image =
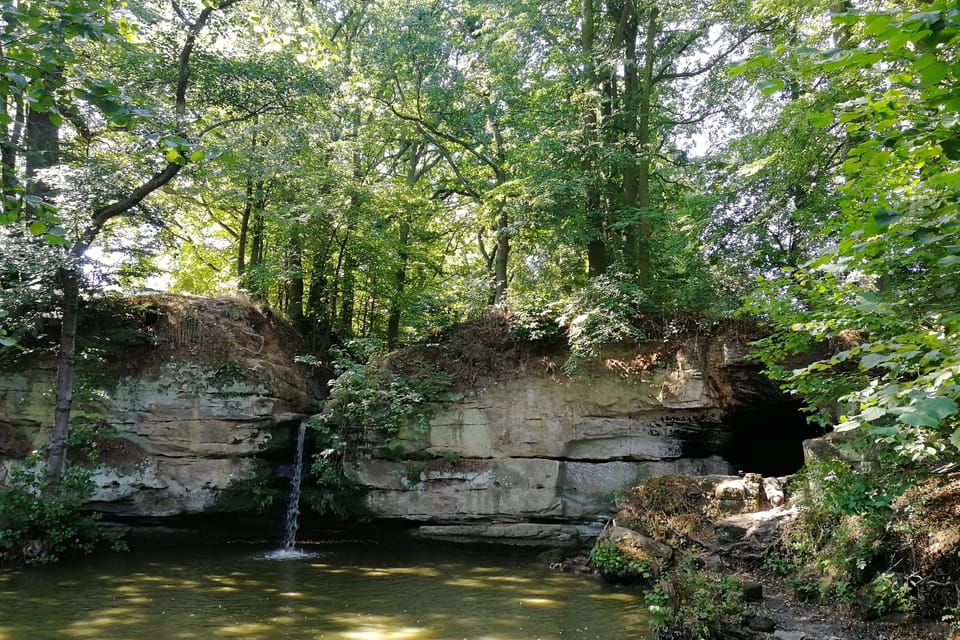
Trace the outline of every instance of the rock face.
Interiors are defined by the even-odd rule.
[[[476,385],[438,405],[427,430],[403,434],[387,459],[375,439],[346,462],[346,473],[366,491],[366,505],[375,517],[416,523],[424,537],[564,545],[597,531],[614,510],[616,493],[651,477],[670,474],[710,475],[735,473],[730,415],[745,407],[783,404],[783,399],[744,356],[746,339],[724,336],[697,335],[611,349],[572,378],[557,374],[558,368],[540,355],[512,365],[508,375]],[[102,432],[93,507],[120,517],[173,516],[209,511],[219,488],[254,477],[257,465],[275,454],[277,465],[290,461],[292,436],[310,403],[308,384],[292,358],[294,337],[266,313],[233,299],[166,298],[144,299],[122,318],[123,335],[137,340],[79,372],[73,422]],[[30,367],[5,367],[0,376],[0,484],[11,464],[44,444],[52,421],[54,368],[48,363],[30,362]]]
[[[217,489],[251,474],[255,455],[263,452],[298,423],[308,405],[307,382],[284,347],[283,329],[254,307],[234,300],[164,298],[149,303],[150,331],[142,330],[143,345],[137,350],[123,353],[115,360],[78,370],[72,424],[89,427],[110,437],[95,439],[101,451],[101,465],[95,470],[93,506],[102,511],[123,516],[169,516],[203,511],[211,506]],[[0,484],[4,481],[9,465],[45,443],[52,423],[54,367],[34,364],[0,375]]]
[[[451,539],[507,539],[527,536],[534,540],[568,536],[570,525],[595,528],[614,512],[615,493],[654,475],[723,475],[737,471],[725,457],[732,433],[725,417],[743,402],[772,401],[776,395],[752,365],[743,360],[744,346],[728,340],[703,336],[684,341],[665,351],[661,345],[643,345],[631,351],[621,349],[605,354],[601,362],[574,378],[530,374],[478,390],[441,404],[425,433],[403,435],[401,460],[378,459],[375,446],[347,467],[349,476],[367,489],[367,505],[377,516],[425,522],[422,534],[438,539],[448,530]]]

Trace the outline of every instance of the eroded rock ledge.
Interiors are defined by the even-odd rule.
[[[120,318],[105,318],[106,331],[120,329],[131,344],[96,361],[80,360],[72,421],[107,436],[97,438],[102,461],[93,478],[97,486],[91,507],[124,517],[163,517],[202,512],[212,506],[217,490],[251,474],[255,457],[271,447],[287,448],[289,430],[298,424],[309,404],[307,380],[292,357],[294,335],[270,315],[241,299],[160,296],[131,300]],[[10,464],[45,444],[52,421],[54,366],[47,360],[8,364],[0,377],[0,484],[4,481]]]
[[[648,343],[611,349],[573,378],[558,375],[547,359],[527,363],[520,377],[495,382],[440,403],[425,434],[403,433],[401,459],[380,459],[375,441],[347,466],[348,476],[367,489],[367,505],[376,516],[421,522],[420,535],[434,539],[565,545],[579,536],[594,535],[615,509],[616,493],[655,475],[728,475],[744,470],[735,416],[746,409],[767,411],[781,425],[797,410],[761,375],[756,364],[745,359],[747,340],[730,334],[689,336],[666,343]],[[770,424],[770,451],[786,447],[795,448],[796,469],[802,460],[800,436],[787,436]]]
[[[671,474],[699,476],[754,471],[751,464],[777,450],[796,449],[796,468],[802,460],[800,440],[810,434],[785,429],[786,422],[800,420],[795,409],[745,356],[753,334],[721,328],[712,332],[671,333],[668,339],[611,347],[573,377],[563,376],[557,363],[565,358],[563,345],[523,347],[502,318],[499,324],[473,326],[434,345],[414,346],[412,361],[429,356],[458,372],[465,383],[438,406],[427,431],[402,434],[399,456],[384,457],[374,437],[347,461],[346,473],[366,491],[365,504],[374,516],[419,526],[421,536],[454,540],[566,545],[594,534],[614,510],[616,493],[649,477]],[[292,434],[311,404],[308,381],[294,360],[297,336],[269,314],[241,300],[161,296],[141,299],[126,307],[117,325],[133,342],[81,370],[73,419],[105,429],[93,507],[121,518],[170,518],[209,511],[219,490],[235,480],[251,480],[258,468],[275,477],[293,456]],[[11,462],[44,445],[52,418],[54,370],[49,362],[6,367],[0,377],[0,483]],[[444,341],[472,345],[485,338],[487,350],[461,358],[444,347]],[[759,433],[769,446],[756,447]]]

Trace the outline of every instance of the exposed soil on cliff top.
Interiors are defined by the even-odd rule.
[[[186,359],[205,364],[218,364],[226,362],[240,362],[253,359],[288,365],[301,346],[301,339],[293,328],[264,308],[243,297],[213,297],[153,295],[126,298],[105,317],[92,318],[89,339],[97,341],[99,335],[119,328],[127,332],[138,332],[149,348],[139,351],[149,360]]]
[[[568,378],[563,366],[571,354],[564,331],[549,322],[536,322],[506,314],[491,314],[481,318],[449,327],[423,342],[394,352],[383,360],[384,366],[397,373],[414,376],[431,367],[451,375],[456,390],[462,391],[481,388],[496,383],[526,377],[548,377],[559,381]],[[602,370],[612,371],[625,378],[645,373],[664,363],[693,340],[710,338],[745,347],[751,342],[768,334],[755,323],[742,320],[711,321],[693,316],[663,316],[645,315],[635,319],[636,327],[645,339],[605,346],[598,358],[583,364],[580,372],[587,373]]]

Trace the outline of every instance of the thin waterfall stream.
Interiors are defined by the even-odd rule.
[[[296,539],[299,526],[301,485],[303,474],[303,458],[306,429],[306,422],[302,421],[299,426],[296,445],[296,451],[291,482],[291,486],[285,518],[285,534],[282,548],[268,553],[265,557],[269,559],[291,559],[313,557],[317,554],[296,549]]]

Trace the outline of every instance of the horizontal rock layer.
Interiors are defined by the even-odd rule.
[[[348,465],[348,476],[367,489],[367,506],[378,516],[425,522],[421,530],[432,539],[447,536],[452,540],[481,539],[487,530],[499,542],[520,540],[518,522],[534,526],[531,540],[554,540],[557,527],[597,525],[613,512],[615,493],[656,474],[721,475],[736,471],[723,457],[730,440],[730,429],[723,419],[743,395],[751,401],[771,397],[769,386],[743,358],[743,346],[699,336],[679,343],[670,351],[659,345],[641,345],[632,351],[613,351],[575,378],[530,375],[491,386],[440,404],[425,433],[401,433],[401,461],[378,459],[377,440],[368,443],[367,454]],[[510,535],[481,523],[510,526]]]

